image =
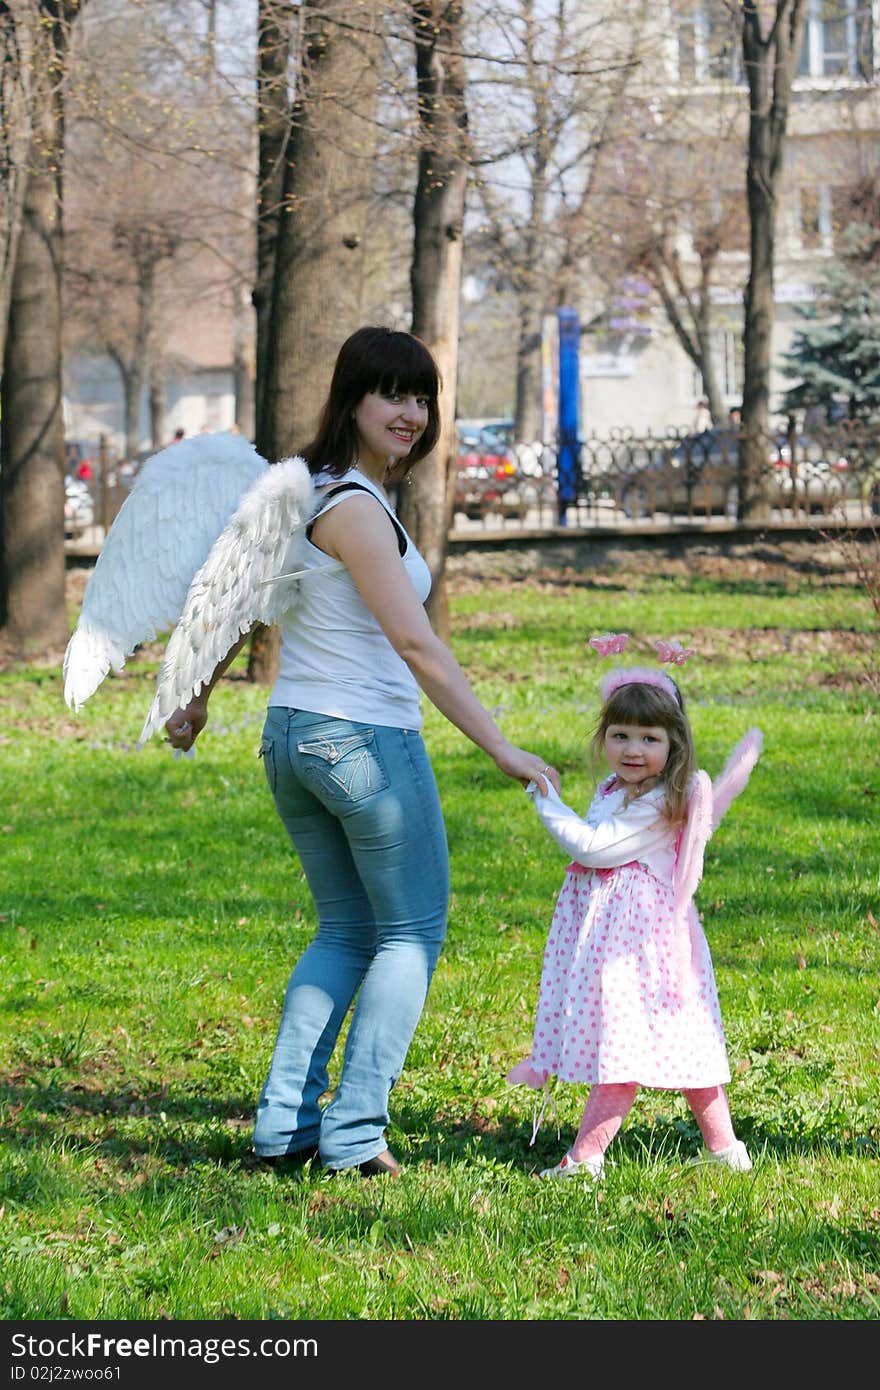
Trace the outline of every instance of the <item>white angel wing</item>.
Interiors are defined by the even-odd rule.
[[[284,571],[297,570],[305,538],[305,525],[315,509],[314,482],[303,459],[294,456],[268,468],[242,500],[191,581],[179,621],[169,641],[159,674],[156,694],[138,743],[139,749],[177,708],[186,706],[194,695],[199,693],[234,642],[256,622],[274,623],[295,599],[298,588],[295,573],[280,584],[274,582]]]
[[[246,439],[232,433],[199,434],[167,448],[145,461],[135,483],[108,532],[86,589],[79,620],[66,650],[63,666],[64,694],[67,705],[78,711],[112,669],[119,671],[137,646],[174,625],[181,612],[190,582],[243,495],[269,466]]]

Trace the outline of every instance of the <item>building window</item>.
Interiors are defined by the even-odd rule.
[[[711,3],[697,4],[682,0],[676,7],[678,60],[678,78],[682,83],[723,82],[739,84],[745,82],[740,38],[735,15],[725,6]]]
[[[749,252],[750,238],[750,231],[747,198],[743,187],[735,188],[717,188],[712,191],[711,199],[717,233],[720,241],[720,248],[723,253],[743,254]]]
[[[728,403],[739,404],[742,396],[744,377],[744,360],[742,336],[728,329],[716,331],[712,336],[712,352],[719,385],[724,398]],[[692,370],[691,383],[692,396],[694,403],[704,395],[703,381],[699,370],[694,366]]]
[[[872,81],[874,74],[874,28],[872,0],[809,0],[798,71],[800,76],[818,78],[844,77]]]
[[[742,338],[728,329],[718,335],[721,361],[721,385],[726,400],[734,399],[738,402],[742,395],[744,379],[744,359]]]
[[[859,190],[855,185],[831,184],[800,185],[793,193],[793,219],[794,249],[802,251],[830,251],[841,246],[841,235],[851,223],[859,220]]]
[[[795,192],[795,237],[801,251],[828,250],[832,245],[832,191],[828,185],[804,185]]]

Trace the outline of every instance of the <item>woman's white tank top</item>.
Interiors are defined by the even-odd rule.
[[[269,705],[306,710],[356,721],[416,730],[422,727],[419,687],[408,667],[396,651],[365,604],[348,571],[306,539],[301,568],[309,573],[301,581],[298,599],[280,625],[282,639],[278,679],[270,695]],[[430,572],[424,560],[401,526],[407,544],[402,560],[420,602],[426,601],[431,588]],[[392,518],[394,514],[380,489],[362,472],[352,468],[338,480],[319,474],[315,485],[353,483],[372,493]],[[331,498],[321,508],[322,513],[352,497],[351,490]]]

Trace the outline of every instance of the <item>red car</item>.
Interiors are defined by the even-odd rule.
[[[513,449],[491,427],[459,425],[455,497],[454,508],[471,519],[480,520],[491,514],[524,518],[527,502],[522,478]]]

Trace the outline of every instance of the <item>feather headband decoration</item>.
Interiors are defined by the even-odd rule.
[[[605,676],[600,686],[603,701],[607,701],[621,686],[628,684],[642,684],[654,686],[663,690],[680,704],[681,700],[680,693],[674,680],[662,670],[650,667],[635,666],[626,668],[619,667]],[[663,663],[681,667],[694,653],[694,649],[685,649],[679,639],[655,641],[658,660]],[[625,651],[630,634],[607,633],[588,640],[600,656],[618,655]]]

